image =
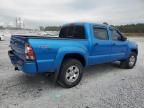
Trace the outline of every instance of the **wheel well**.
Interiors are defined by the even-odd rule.
[[[139,50],[135,49],[130,50],[138,55],[138,51]]]
[[[82,55],[78,54],[74,54],[76,53],[72,54],[66,54],[64,57],[63,61],[67,59],[73,58],[79,60],[83,66],[86,66],[86,62],[85,59]]]

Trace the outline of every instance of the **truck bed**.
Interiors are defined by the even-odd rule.
[[[36,36],[18,35],[14,35],[11,37],[10,46],[14,55],[22,61],[24,62],[22,63],[26,63],[27,61],[25,53],[25,45],[30,45],[32,47],[35,54],[35,58],[37,58],[32,62],[35,63],[36,63],[37,71],[40,72],[54,72],[55,68],[56,68],[56,64],[60,64],[58,62],[60,59],[56,60],[57,62],[56,63],[55,60],[57,58],[57,54],[61,55],[61,51],[65,52],[64,50],[68,51],[67,52],[71,49],[74,49],[79,48],[79,50],[84,49],[86,50],[85,47],[89,48],[88,47],[88,41],[85,39],[76,39],[68,38],[54,37],[40,36]],[[46,65],[47,67],[47,68],[45,67]],[[62,58],[61,56],[60,58]]]
[[[42,36],[36,35],[38,36],[32,35],[12,35],[13,38],[17,38],[30,39],[49,39],[58,40],[62,40],[67,39],[65,40],[74,39],[72,38],[64,38],[57,36]]]

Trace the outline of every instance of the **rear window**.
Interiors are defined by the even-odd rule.
[[[74,25],[72,26],[68,26],[62,27],[62,28],[59,35],[60,38],[68,38],[81,39],[85,39],[85,31],[84,26],[78,25]]]

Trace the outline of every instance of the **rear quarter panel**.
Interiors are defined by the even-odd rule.
[[[72,53],[77,53],[83,55],[87,60],[88,50],[88,43],[87,39],[29,39],[29,43],[30,43],[35,53],[37,66],[38,68],[38,72],[53,72],[57,70],[60,66],[65,55],[65,54]]]

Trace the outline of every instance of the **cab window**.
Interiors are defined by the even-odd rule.
[[[108,33],[106,28],[102,28],[94,27],[93,29],[95,38],[102,40],[108,40],[109,38],[108,37]]]
[[[79,39],[85,39],[86,35],[85,37],[85,30],[84,26],[80,25],[70,25],[68,26],[62,27],[62,28],[59,35],[60,38],[66,38]]]

